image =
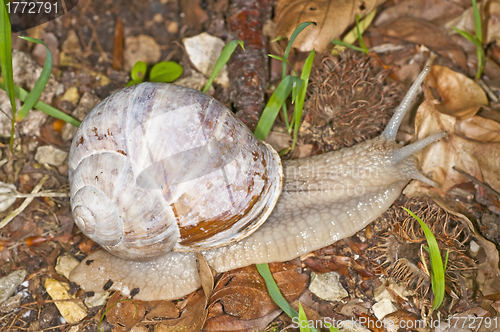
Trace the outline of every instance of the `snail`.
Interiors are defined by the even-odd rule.
[[[290,260],[354,234],[383,213],[395,200],[410,180],[417,179],[431,186],[437,185],[418,171],[412,154],[446,135],[439,133],[406,146],[396,143],[395,138],[400,124],[429,69],[425,68],[413,84],[381,135],[348,148],[303,159],[282,161],[270,146],[255,139],[248,129],[217,101],[201,92],[175,85],[144,83],[123,89],[102,101],[87,117],[79,128],[72,143],[69,161],[71,205],[75,222],[82,232],[105,248],[88,256],[70,273],[70,280],[77,283],[86,291],[101,292],[112,288],[140,300],[180,299],[201,286],[195,252],[200,252],[215,271],[222,272],[253,264]]]

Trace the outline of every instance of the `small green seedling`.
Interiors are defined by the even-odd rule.
[[[177,63],[172,61],[164,61],[156,64],[152,67],[149,76],[149,81],[154,82],[169,83],[174,81],[182,75],[183,71],[183,67]],[[147,70],[147,64],[142,61],[137,61],[134,65],[131,71],[131,79],[126,85],[127,87],[144,82],[146,78]]]
[[[109,311],[110,310],[119,303],[126,301],[130,301],[134,304],[135,308],[135,313],[134,311],[133,318],[137,314],[138,308],[137,304],[131,299],[124,299],[119,301],[118,301],[107,309],[102,315],[98,323],[98,325],[97,330],[100,332],[104,332],[104,328],[101,329],[100,326],[104,318]]]
[[[308,26],[316,23],[310,22],[304,22],[299,25],[292,34],[289,41],[283,57],[272,55],[268,56],[282,61],[282,80],[271,96],[262,113],[254,133],[257,139],[264,140],[270,131],[279,112],[282,108],[287,129],[290,134],[294,130],[294,137],[291,149],[293,150],[296,144],[300,122],[310,74],[315,54],[314,50],[311,51],[304,64],[300,78],[296,72],[288,61],[288,57],[293,43],[298,34],[304,30]],[[291,92],[292,96],[292,103],[294,103],[294,112],[290,123],[288,120],[287,108],[285,103]],[[286,75],[286,65],[292,67],[293,75]]]
[[[476,0],[472,0],[472,4],[474,16],[475,32],[475,36],[473,36],[469,33],[456,27],[452,27],[453,29],[465,38],[472,42],[476,46],[478,62],[478,66],[477,70],[476,79],[478,79],[481,77],[484,70],[485,62],[485,54],[482,43],[483,42],[482,33],[482,25],[481,18],[478,6]]]
[[[50,76],[53,64],[53,58],[49,48],[42,40],[34,38],[21,36],[22,39],[32,42],[44,45],[46,48],[46,59],[41,73],[33,89],[29,93],[20,87],[14,84],[13,78],[12,55],[12,47],[10,18],[6,8],[6,4],[5,0],[0,0],[0,61],[3,78],[0,78],[0,88],[6,91],[8,97],[12,108],[12,122],[10,142],[10,149],[13,149],[14,134],[16,121],[22,121],[24,118],[33,107],[51,116],[58,118],[79,127],[79,121],[52,107],[39,101],[38,99],[45,88]],[[17,111],[15,101],[16,96],[24,103],[18,113]]]
[[[411,211],[404,207],[402,208],[417,220],[422,228],[428,244],[428,248],[425,249],[429,252],[431,267],[431,284],[434,296],[433,307],[434,310],[438,309],[441,305],[444,299],[445,287],[445,273],[448,261],[449,249],[446,254],[444,267],[442,260],[440,250],[434,235],[427,225],[417,216]]]
[[[363,20],[360,20],[360,16],[357,14],[356,21],[356,26],[350,31],[346,34],[342,41],[335,39],[331,42],[334,44],[339,46],[346,47],[350,48],[356,51],[362,52],[369,55],[369,51],[366,46],[363,39],[362,35],[371,24],[376,14],[376,10],[371,11]],[[353,44],[357,39],[361,47],[354,46]]]

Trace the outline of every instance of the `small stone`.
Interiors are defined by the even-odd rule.
[[[7,300],[22,283],[26,277],[27,273],[26,270],[17,270],[12,272],[6,276],[0,278],[0,304]]]
[[[47,146],[42,146],[38,147],[35,156],[35,160],[39,163],[44,164],[48,164],[54,166],[61,166],[65,161],[68,155],[68,153],[49,145],[45,145]]]
[[[207,77],[210,77],[214,68],[215,64],[219,57],[225,45],[224,41],[217,37],[212,36],[205,32],[189,38],[184,38],[183,42],[185,46],[186,52],[191,62],[201,73]],[[226,88],[229,86],[229,80],[226,66],[224,66],[214,81]]]
[[[174,34],[178,32],[178,28],[179,26],[178,22],[174,21],[169,21],[171,22],[166,23],[166,28],[169,33]]]
[[[85,305],[89,308],[100,306],[104,305],[108,299],[110,294],[110,292],[106,292],[102,293],[96,293],[92,296],[87,296],[85,299]]]
[[[197,90],[201,90],[205,85],[208,80],[207,78],[198,72],[194,71],[193,71],[191,75],[187,77],[181,78],[175,81],[174,84],[183,86],[191,88]],[[207,94],[212,95],[214,90],[212,86],[207,93]],[[210,93],[210,90],[212,90],[212,93]]]
[[[339,280],[340,275],[336,272],[331,272],[323,274],[316,274],[312,272],[311,275],[311,282],[309,288],[310,291],[320,298],[327,301],[339,301],[348,296],[348,293],[343,287]]]
[[[2,196],[0,196],[0,212],[3,212],[9,208],[16,201],[16,197]],[[15,185],[2,182],[0,182],[0,193],[2,194],[9,193],[14,194],[16,190],[16,189]]]
[[[80,96],[78,92],[78,88],[76,87],[70,87],[63,95],[61,98],[61,101],[68,101],[74,105],[75,106],[76,106],[80,98]]]
[[[480,247],[475,241],[470,241],[470,249],[471,253],[475,254],[479,251]]]
[[[398,310],[397,306],[390,300],[386,298],[385,298],[380,301],[374,304],[372,308],[373,311],[375,316],[380,320],[382,320],[385,316]]]
[[[73,30],[69,30],[68,35],[66,39],[62,44],[61,48],[62,52],[69,53],[79,53],[82,51],[79,38],[77,36],[75,31]]]
[[[72,113],[71,115],[78,120],[81,121],[89,114],[92,109],[100,103],[101,99],[95,95],[87,92],[82,96],[78,105]],[[74,126],[68,123],[66,123],[63,128],[61,135],[63,139],[67,141],[72,139],[77,131],[77,127]]]
[[[64,276],[68,279],[69,279],[69,275],[72,270],[80,263],[77,259],[70,255],[66,253],[57,258],[55,269],[56,272]]]
[[[159,23],[163,22],[163,15],[159,13],[158,13],[154,15],[153,20],[155,23]]]
[[[146,35],[139,35],[137,36],[130,36],[125,39],[124,56],[124,66],[125,70],[131,70],[134,64],[139,61],[143,61],[150,65],[158,63],[161,57],[161,49],[160,47],[153,37]]]
[[[0,312],[4,313],[8,313],[14,310],[20,306],[21,305],[21,301],[23,297],[23,292],[20,292],[12,296],[0,304]]]

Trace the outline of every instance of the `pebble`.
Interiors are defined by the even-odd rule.
[[[153,37],[146,35],[139,35],[137,36],[130,36],[125,39],[124,54],[124,69],[128,71],[131,70],[134,64],[139,61],[143,61],[150,65],[158,63],[161,57],[161,49],[160,47]]]
[[[49,145],[47,145],[38,147],[35,155],[35,159],[38,163],[51,165],[54,166],[61,166],[66,160],[68,153]]]
[[[321,274],[316,274],[312,272],[311,275],[311,282],[309,286],[309,290],[317,296],[322,299],[329,301],[339,301],[344,298],[349,296],[348,292],[345,290],[339,280],[340,276],[337,272],[332,272]]]

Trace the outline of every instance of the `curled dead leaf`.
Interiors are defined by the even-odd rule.
[[[472,117],[479,111],[480,107],[488,105],[488,100],[486,94],[482,88],[473,80],[464,75],[445,67],[434,65],[426,79],[426,86],[429,95],[433,96],[436,108],[439,112],[450,115],[462,120]]]

